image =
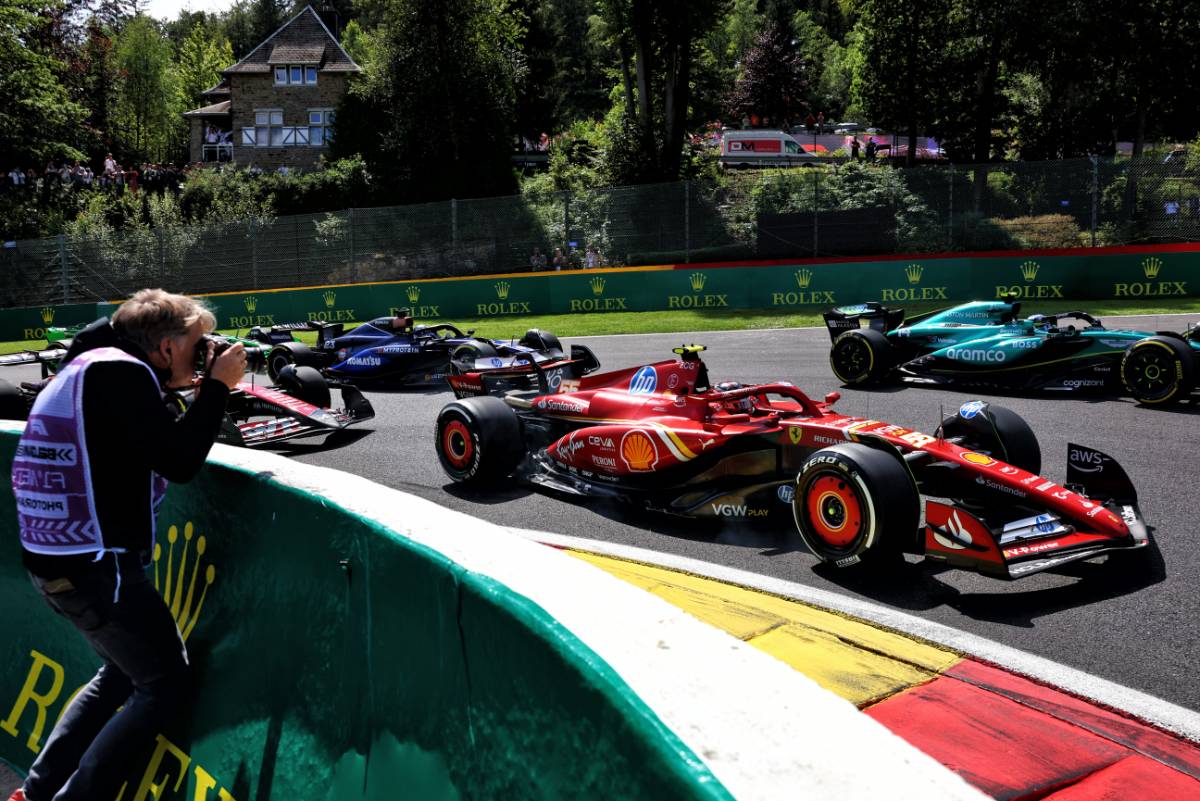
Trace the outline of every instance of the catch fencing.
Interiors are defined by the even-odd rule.
[[[147,229],[95,239],[59,237],[11,242],[0,251],[0,307],[60,306],[117,299],[150,284],[192,294],[554,270],[557,249],[565,268],[946,252],[1090,247],[1200,241],[1200,175],[1161,159],[1086,159],[970,165],[928,165],[909,169],[834,160],[818,168],[732,173],[711,179],[577,192],[543,192],[503,197],[281,217],[218,226]]]

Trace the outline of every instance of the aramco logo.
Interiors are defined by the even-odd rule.
[[[156,543],[153,556],[155,586],[164,599],[185,643],[192,632],[201,613],[208,589],[214,583],[216,572],[213,564],[203,565],[203,558],[207,549],[207,541],[204,535],[196,536],[193,522],[187,522],[183,529],[181,542],[179,528],[173,524],[167,532],[167,548],[165,555],[161,542]]]

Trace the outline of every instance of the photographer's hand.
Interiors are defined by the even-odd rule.
[[[241,380],[246,370],[247,358],[244,347],[242,343],[235,343],[215,358],[209,371],[209,376],[223,383],[232,390]]]

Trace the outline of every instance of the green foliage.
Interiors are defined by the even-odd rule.
[[[1072,216],[1060,214],[1049,214],[1014,218],[995,221],[997,225],[1007,231],[1020,248],[1070,248],[1083,246],[1084,242],[1079,226]]]
[[[140,14],[129,22],[116,41],[115,52],[116,63],[122,77],[116,112],[113,122],[115,130],[133,157],[139,161],[170,161],[181,152],[183,121],[179,114],[183,110],[172,64],[173,53],[171,43],[162,36],[153,20]]]
[[[176,77],[175,83],[178,94],[178,108],[191,109],[202,102],[201,93],[217,84],[221,79],[221,71],[234,63],[232,49],[227,39],[214,39],[206,26],[197,23],[190,31],[180,46],[175,67]]]
[[[767,120],[772,127],[781,127],[801,121],[809,111],[809,82],[807,78],[812,66],[802,48],[793,43],[788,32],[770,23],[759,35],[754,44],[746,53],[742,66],[742,72],[729,96],[728,107],[735,119],[756,115]]]
[[[351,20],[342,32],[340,43],[353,60],[361,67],[368,69],[372,68],[376,58],[376,47],[373,34],[362,27],[357,20]]]

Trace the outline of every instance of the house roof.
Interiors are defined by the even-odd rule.
[[[228,96],[230,93],[230,87],[227,79],[222,79],[220,82],[212,87],[201,92],[201,96]]]
[[[204,107],[188,111],[182,114],[186,117],[213,116],[227,115],[230,113],[231,101],[228,100]]]
[[[272,71],[273,65],[293,64],[316,65],[321,72],[361,72],[360,68],[339,44],[312,6],[308,6],[260,44],[239,62],[223,71],[224,76],[234,73],[267,73]]]

